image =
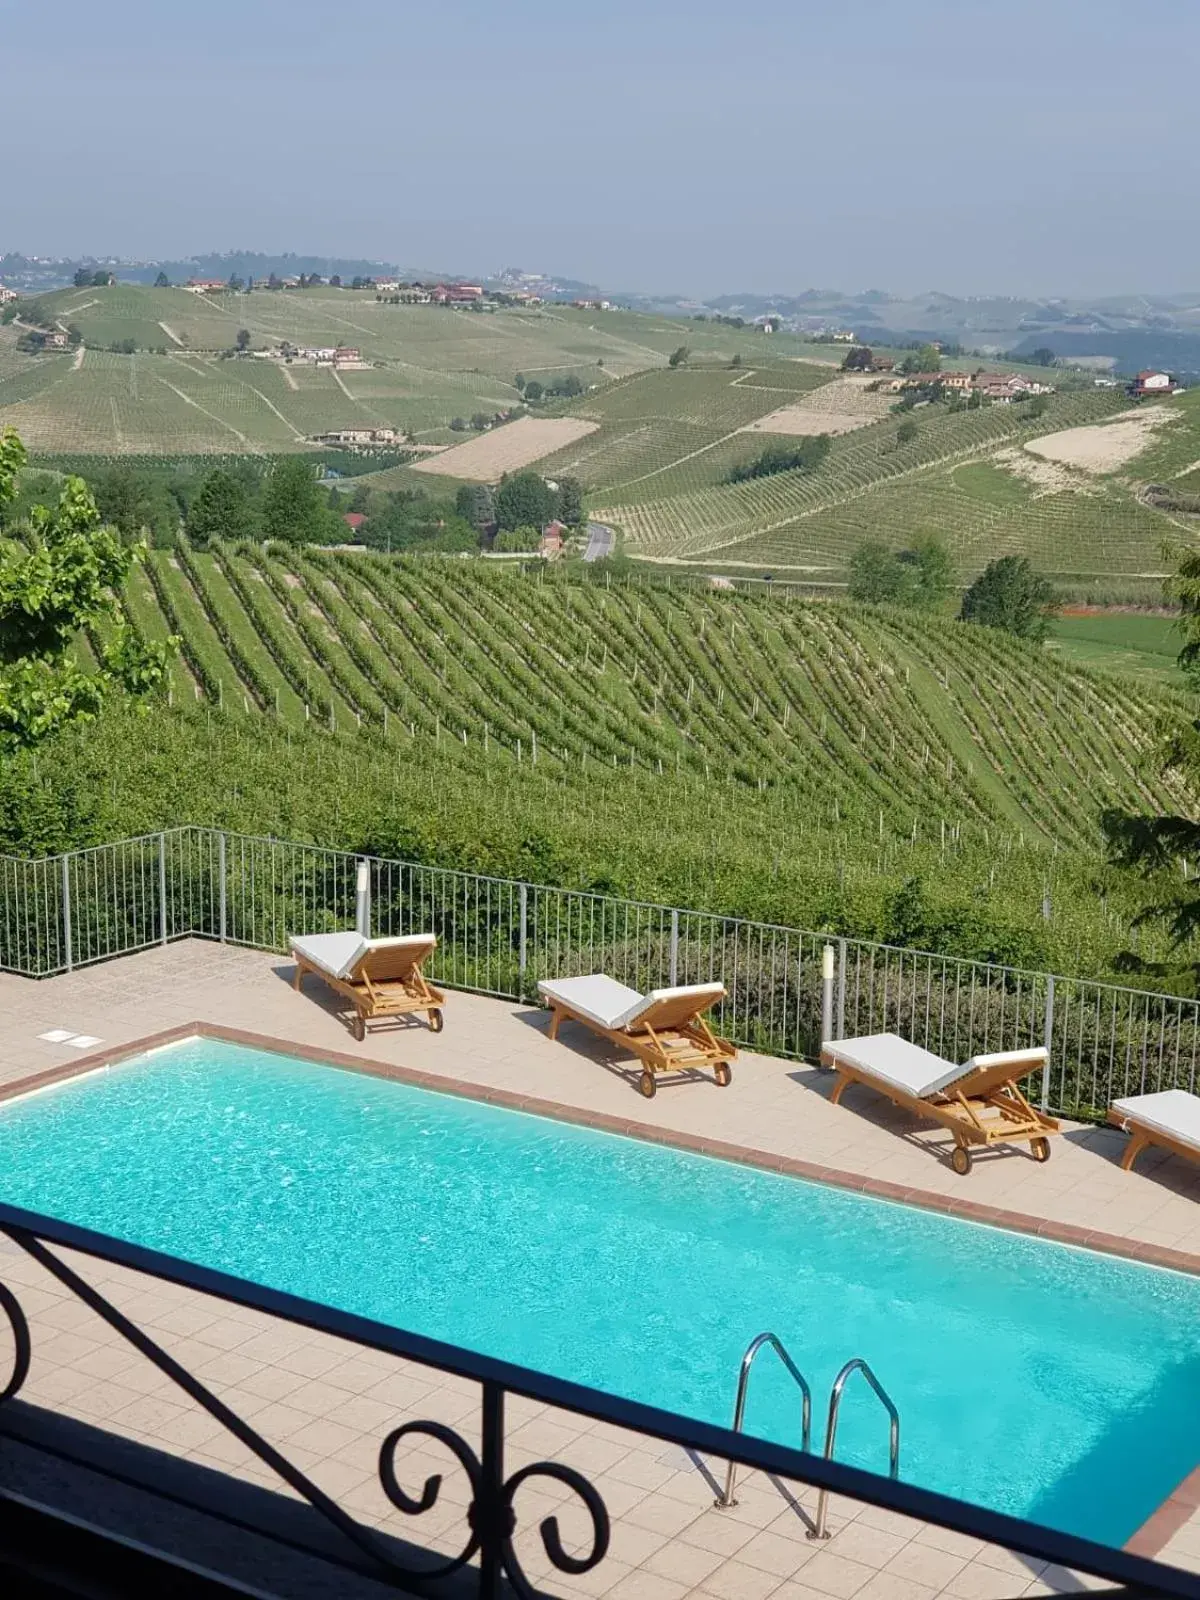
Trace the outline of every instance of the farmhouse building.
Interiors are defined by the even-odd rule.
[[[205,294],[223,291],[227,286],[223,280],[207,280],[191,279],[187,284],[182,286],[186,291],[195,294]]]
[[[1172,375],[1156,368],[1140,371],[1129,386],[1129,392],[1132,397],[1138,398],[1170,394],[1174,392],[1176,385]]]
[[[19,298],[17,292],[0,283],[0,304],[2,304],[13,301]]]
[[[384,427],[372,428],[350,428],[330,431],[311,436],[312,443],[352,448],[386,445],[394,445],[401,442],[403,436],[401,431],[393,427]]]

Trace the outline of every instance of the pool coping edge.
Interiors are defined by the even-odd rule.
[[[0,1086],[0,1104],[172,1044],[199,1037],[242,1045],[437,1092],[670,1147],[970,1221],[1200,1277],[1200,1256],[1153,1244],[875,1178],[792,1157],[492,1086],[198,1019],[115,1045]],[[1200,1507],[1200,1468],[1194,1468],[1122,1546],[1130,1553],[1150,1558],[1156,1557]]]

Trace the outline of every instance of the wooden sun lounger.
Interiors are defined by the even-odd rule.
[[[1200,1161],[1200,1097],[1179,1088],[1116,1100],[1109,1109],[1108,1120],[1131,1135],[1120,1164],[1123,1170],[1130,1171],[1139,1154],[1155,1145],[1190,1162]]]
[[[1059,1132],[1059,1122],[1033,1106],[1019,1088],[1019,1080],[1044,1064],[1048,1052],[1041,1047],[978,1056],[959,1067],[891,1033],[827,1042],[821,1049],[821,1063],[839,1074],[830,1102],[837,1105],[849,1083],[861,1083],[913,1113],[949,1129],[955,1138],[950,1163],[961,1176],[971,1171],[971,1147],[1028,1141],[1035,1160],[1048,1161],[1051,1149],[1048,1134]]]
[[[298,992],[305,974],[311,972],[354,1005],[352,1031],[357,1041],[364,1039],[368,1021],[425,1011],[431,1031],[439,1032],[443,1025],[442,1006],[446,997],[423,976],[421,968],[436,947],[436,936],[431,933],[367,940],[356,934],[336,933],[291,938],[290,947],[296,964],[293,985]]]
[[[655,1096],[657,1074],[711,1068],[717,1083],[725,1087],[731,1082],[736,1046],[715,1034],[703,1014],[726,994],[724,984],[714,983],[656,990],[645,996],[602,974],[538,983],[542,1002],[552,1011],[549,1037],[556,1040],[560,1024],[565,1020],[580,1022],[612,1043],[633,1052],[641,1062],[640,1091],[648,1098]]]

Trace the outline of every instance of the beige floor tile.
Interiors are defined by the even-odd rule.
[[[705,1578],[700,1587],[705,1595],[713,1596],[718,1600],[765,1600],[779,1585],[779,1575],[745,1564],[738,1557],[726,1562]]]
[[[836,1600],[851,1600],[874,1574],[875,1569],[833,1554],[826,1550],[821,1550],[801,1569],[801,1582]]]

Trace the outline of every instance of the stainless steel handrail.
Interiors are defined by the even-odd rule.
[[[764,1346],[770,1346],[801,1390],[802,1396],[802,1451],[810,1450],[811,1432],[812,1398],[809,1385],[778,1337],[770,1331],[765,1331],[751,1341],[742,1359],[737,1388],[732,1429],[738,1433],[742,1432],[750,1371],[759,1352]],[[737,1504],[734,1495],[736,1464],[732,1460],[728,1464],[724,1490],[713,1503],[718,1509],[727,1509]]]
[[[832,1460],[842,1393],[849,1378],[856,1371],[861,1372],[886,1410],[890,1419],[889,1456],[889,1476],[893,1479],[899,1478],[900,1418],[897,1408],[867,1362],[862,1358],[853,1358],[845,1364],[836,1377],[831,1392],[824,1455],[826,1460]],[[818,1496],[815,1524],[807,1536],[811,1539],[824,1539],[829,1537],[827,1526],[828,1490],[822,1487]]]

